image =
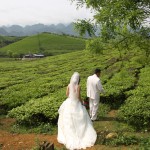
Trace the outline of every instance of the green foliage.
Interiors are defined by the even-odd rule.
[[[53,100],[51,99],[53,98],[44,98],[42,99],[35,99],[31,100],[24,105],[21,106],[11,110],[8,115],[8,116],[13,117],[15,117],[19,123],[29,124],[32,125],[36,124],[37,125],[41,124],[41,122],[48,122],[50,121],[55,122],[58,115],[58,108],[60,104],[61,103]]]
[[[58,84],[60,83],[59,81],[61,80],[50,82],[48,85],[47,80],[49,79],[39,79],[36,81],[29,81],[33,79],[33,76],[30,80],[30,78],[26,79],[27,81],[27,83],[26,84],[22,83],[18,83],[17,85],[13,85],[8,88],[1,94],[4,100],[6,101],[3,101],[3,105],[7,105],[8,106],[8,110],[13,108],[17,106],[19,106],[23,104],[32,98],[39,98],[47,95],[54,92],[59,88],[61,88],[62,85]]]
[[[133,145],[137,145],[140,150],[149,150],[150,142],[150,138],[148,137],[140,137],[133,135],[126,135],[122,133],[118,133],[118,136],[113,138],[107,139],[104,137],[109,133],[102,133],[106,135],[104,136],[103,137],[103,141],[102,138],[99,144],[102,144],[112,146],[122,146],[120,145],[126,146]]]
[[[105,113],[110,110],[110,106],[117,108],[124,103],[129,96],[139,97],[139,103],[140,105],[145,99],[147,102],[149,93],[148,89],[149,85],[149,78],[148,73],[149,68],[138,62],[141,57],[142,52],[137,50],[129,51],[131,52],[125,51],[122,52],[122,57],[124,65],[122,67],[122,63],[119,57],[119,54],[117,50],[113,49],[113,51],[106,50],[101,54],[97,55],[93,54],[88,51],[81,51],[60,55],[54,56],[32,61],[15,61],[11,59],[3,59],[0,63],[0,111],[3,113],[7,113],[9,110],[9,116],[16,118],[19,123],[26,124],[35,124],[35,122],[56,122],[58,115],[58,109],[62,102],[66,99],[65,92],[67,86],[74,71],[80,72],[81,80],[80,84],[81,86],[81,97],[83,100],[86,96],[86,80],[89,75],[93,74],[93,70],[97,67],[101,68],[102,72],[101,76],[101,80],[105,90],[106,91],[104,95],[101,95],[101,100],[102,104],[100,108],[99,117],[105,116]],[[146,116],[148,116],[147,103],[141,107],[134,107],[132,104],[131,107],[135,108],[136,112],[145,110]],[[136,118],[137,114],[132,112],[132,122]],[[127,105],[128,112],[131,113],[130,105]],[[144,122],[148,122],[148,117],[144,117]],[[127,114],[123,110],[122,117]],[[137,93],[137,90],[141,90],[138,95],[134,95]],[[141,123],[143,120],[143,116],[141,116]],[[141,97],[143,98],[142,102],[140,102]],[[142,124],[143,127],[147,124]]]
[[[102,39],[100,38],[94,38],[96,39],[92,39],[86,42],[86,50],[88,50],[97,54],[98,53],[103,53],[103,49],[104,51],[106,49],[105,45],[106,45]]]
[[[150,94],[149,87],[150,87],[149,83],[149,78],[148,74],[150,73],[150,68],[148,67],[144,67],[146,68],[141,69],[141,72],[139,76],[139,80],[137,84],[138,84],[137,88],[128,92],[127,93],[128,97],[129,96],[125,103],[120,109],[118,114],[118,118],[123,120],[133,125],[137,128],[141,128],[145,126],[146,128],[150,123],[150,110],[149,112],[150,104]]]
[[[150,10],[150,2],[147,0],[140,0],[136,1],[126,0],[127,1],[121,0],[112,0],[114,1],[108,0],[100,0],[102,1],[97,0],[93,1],[94,0],[85,0],[87,1],[81,0],[70,0],[77,2],[77,5],[83,7],[81,6],[85,5],[89,8],[94,11],[95,15],[94,14],[94,18],[97,24],[101,24],[100,25],[102,31],[102,35],[107,38],[111,38],[116,36],[120,30],[125,31],[127,31],[129,27],[133,30],[139,29],[139,28],[145,20],[145,19],[149,18]]]
[[[18,41],[24,38],[25,37],[20,37],[6,36],[1,36],[0,34],[0,48],[10,44]]]
[[[150,45],[150,39],[149,37],[150,29],[148,25],[149,21],[150,11],[150,1],[146,0],[118,0],[85,0],[87,1],[81,0],[70,0],[77,2],[77,6],[80,7],[84,6],[84,5],[91,9],[94,13],[93,18],[90,25],[90,21],[88,22],[88,26],[86,21],[82,20],[81,24],[77,22],[78,28],[81,34],[85,33],[90,29],[91,32],[97,30],[97,32],[100,31],[99,38],[93,39],[88,42],[87,43],[87,48],[94,52],[100,52],[105,49],[110,49],[110,51],[114,48],[118,48],[121,58],[121,53],[122,49],[132,50],[134,48],[133,47],[137,49],[138,48],[145,51],[147,57],[149,57],[150,51],[149,49]],[[92,31],[92,22],[95,22],[95,25],[93,25],[93,28],[96,27],[96,29]],[[101,39],[103,39],[103,43],[101,43]]]
[[[25,54],[34,53],[42,53],[46,55],[56,55],[70,52],[78,50],[82,50],[85,49],[85,41],[84,39],[67,36],[51,34],[49,33],[44,33],[40,34],[27,37],[19,41],[9,45],[2,48],[0,48],[0,51],[1,55],[5,56],[14,57],[19,57]]]
[[[150,104],[150,97],[146,98],[142,97],[138,97],[132,96],[128,98],[125,103],[120,109],[118,113],[118,118],[123,120],[132,125],[133,125],[138,129],[140,128],[141,130],[144,126],[148,126],[150,123],[150,110],[149,112]]]
[[[136,79],[133,74],[130,74],[129,76],[129,72],[125,70],[122,69],[120,72],[115,74],[113,78],[108,81],[107,84],[104,85],[104,88],[107,89],[106,95],[114,95],[112,96],[117,97],[126,90],[132,87],[133,85],[134,87],[134,83]]]
[[[52,134],[56,134],[56,129],[57,131],[56,125],[52,125],[54,124],[47,122],[49,123],[34,124],[29,126],[29,124],[22,124],[20,125],[19,123],[15,123],[11,128],[11,133],[25,134],[26,133],[39,133],[37,134],[41,133]]]
[[[135,40],[136,44],[140,47],[140,49],[144,51],[146,56],[149,58],[150,54],[150,48],[149,50],[150,44],[150,40],[149,36],[150,28],[146,29],[141,30],[143,31],[139,31],[142,33],[135,35],[137,40]]]
[[[101,117],[105,117],[108,112],[110,111],[110,106],[108,104],[104,104],[100,102],[99,107],[97,118],[97,120],[101,119]]]
[[[141,138],[141,140],[139,148],[142,150],[149,150],[150,148],[150,137],[148,138]]]
[[[91,23],[91,20],[78,20],[78,21],[74,23],[75,27],[76,30],[80,32],[79,33],[82,37],[86,32],[90,35],[88,36],[92,36],[95,35],[95,31],[96,31],[94,27],[94,24]]]
[[[82,90],[82,94],[84,98],[86,90],[85,87],[86,74],[91,74],[94,66],[96,64],[95,60],[99,61],[99,59],[103,59],[103,60],[107,59],[105,57],[101,58],[97,57],[94,57],[87,53],[83,52],[77,52],[79,53],[74,53],[66,55],[62,55],[43,59],[34,61],[6,61],[0,63],[1,70],[0,79],[1,84],[0,87],[0,95],[1,93],[0,102],[1,108],[4,108],[5,111],[11,110],[13,108],[21,105],[24,104],[31,99],[37,99],[47,95],[51,95],[51,93],[57,93],[55,92],[60,91],[63,89],[65,94],[65,89],[68,83],[69,83],[70,77],[75,70],[74,69],[76,67],[77,71],[81,72],[81,78],[83,75],[83,79],[81,80]],[[83,67],[82,63],[83,61],[86,65],[84,67],[85,70],[83,74],[82,73]],[[75,61],[78,59],[80,61]]]
[[[126,145],[126,146],[129,145],[137,145],[139,142],[140,141],[137,137],[133,136],[128,136],[120,135],[116,138],[112,139],[106,139],[104,143],[106,145],[114,145],[112,146]]]

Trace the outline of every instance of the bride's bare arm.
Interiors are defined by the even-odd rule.
[[[67,98],[69,95],[69,86],[67,86],[66,93]]]

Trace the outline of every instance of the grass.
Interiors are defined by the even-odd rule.
[[[139,149],[144,150],[148,150],[148,149],[150,145],[149,136],[149,132],[139,132],[135,131],[133,127],[121,122],[116,120],[116,118],[117,110],[109,110],[108,108],[106,112],[106,107],[107,106],[101,105],[103,107],[99,107],[99,110],[102,112],[104,109],[105,113],[102,114],[104,115],[99,116],[99,120],[94,122],[93,124],[96,131],[98,135],[96,143],[94,147],[96,149],[102,149],[107,150],[112,149],[117,150],[121,150],[124,148],[127,150],[135,150]],[[52,130],[52,126],[49,124],[44,124],[37,127],[25,127],[15,124],[13,124],[8,131],[12,133],[16,133],[23,134],[28,133],[28,134],[32,133],[45,134],[51,135],[52,134],[57,134],[57,129],[56,125]],[[117,138],[113,138],[109,140],[105,140],[107,139],[105,138],[108,133],[113,133],[111,132],[115,133],[114,132],[118,134],[118,136]],[[63,145],[62,144],[62,148],[58,147],[60,148],[55,147],[56,150],[58,150],[65,149]],[[38,142],[35,147],[32,148],[35,149],[38,147]],[[113,118],[113,119],[110,118],[114,117]],[[54,130],[53,131],[53,132],[50,131]]]
[[[129,125],[126,123],[121,122],[117,120],[116,119],[116,115],[117,111],[116,110],[112,119],[112,117],[111,112],[115,110],[111,110],[110,112],[105,115],[105,117],[101,117],[99,120],[94,122],[94,127],[96,130],[98,135],[96,143],[97,149],[99,146],[97,145],[106,145],[106,147],[104,149],[114,148],[115,150],[120,149],[122,149],[125,145],[126,149],[135,149],[148,150],[150,146],[150,141],[149,132],[142,132],[135,131],[134,127]],[[106,136],[109,133],[117,133],[118,137],[109,139],[107,141]]]
[[[67,36],[63,35],[59,35],[48,33],[42,33],[40,34],[39,34],[23,38],[23,39],[7,46],[0,48],[0,54],[3,55],[13,57],[20,57],[20,55],[32,53],[42,53],[46,55],[56,55],[70,52],[74,51],[81,50],[85,49],[85,41],[84,39]]]
[[[39,133],[52,135],[54,134],[57,134],[57,127],[49,123],[44,123],[37,126],[38,125],[34,126],[27,126],[21,125],[17,123],[16,123],[10,128],[10,132],[13,133],[25,134],[26,133],[34,133],[41,134]]]
[[[9,36],[4,36],[0,35],[0,47],[3,47],[7,45],[18,41],[24,38],[25,37],[21,37]]]
[[[149,146],[148,135],[149,137],[149,131],[141,130],[137,130],[132,126],[124,122],[119,121],[117,117],[117,113],[121,105],[125,104],[129,93],[133,95],[134,91],[141,85],[145,90],[146,86],[143,86],[143,81],[147,85],[150,77],[146,77],[148,65],[144,65],[136,61],[133,57],[140,58],[139,52],[135,51],[128,52],[128,54],[122,56],[125,58],[130,54],[131,59],[127,60],[124,60],[124,65],[121,69],[121,62],[118,58],[118,53],[116,50],[112,51],[106,51],[100,55],[94,55],[84,50],[60,55],[54,56],[32,61],[18,61],[6,60],[0,61],[0,96],[1,94],[0,101],[1,111],[5,111],[6,115],[10,111],[18,121],[22,121],[24,119],[32,121],[32,113],[36,116],[40,115],[45,117],[46,115],[51,119],[56,119],[58,115],[57,112],[60,105],[66,98],[65,94],[66,86],[68,85],[71,76],[74,71],[79,71],[81,78],[81,96],[84,100],[86,96],[86,80],[89,75],[93,74],[92,70],[98,67],[102,69],[102,74],[101,78],[103,86],[106,90],[106,94],[101,96],[101,103],[99,108],[98,121],[94,122],[94,127],[99,135],[103,135],[103,139],[98,138],[96,148],[103,147],[103,149],[120,149],[124,147],[126,142],[128,142],[127,149],[136,149],[139,147]],[[15,124],[12,129],[12,132],[23,133],[27,132],[29,133],[33,132],[40,133],[47,133],[51,134],[51,124],[47,125],[45,121],[45,125],[41,123],[35,127],[31,126],[28,128]],[[104,143],[105,134],[111,132],[115,132],[119,134],[119,138],[109,143]],[[131,141],[134,140],[133,136],[138,139],[140,139],[140,145]],[[56,123],[55,121],[54,133],[55,135],[57,128]],[[121,145],[114,147],[116,143],[121,143]],[[137,91],[142,95],[141,91]],[[48,123],[52,123],[50,119]]]

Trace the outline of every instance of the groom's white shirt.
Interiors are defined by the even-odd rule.
[[[91,98],[92,99],[97,99],[97,101],[100,97],[100,93],[103,93],[104,91],[104,90],[101,83],[100,78],[98,78],[96,74],[93,75],[88,77],[87,82],[87,97]]]

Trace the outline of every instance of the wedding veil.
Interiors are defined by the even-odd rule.
[[[71,78],[70,80],[70,84],[72,84],[77,85],[79,81],[79,73],[78,72],[74,72],[74,73]]]
[[[72,96],[76,96],[73,94],[77,94],[77,86],[79,83],[80,76],[78,72],[74,72],[74,73],[71,78],[70,81],[70,93],[69,91],[70,94],[68,95]]]

